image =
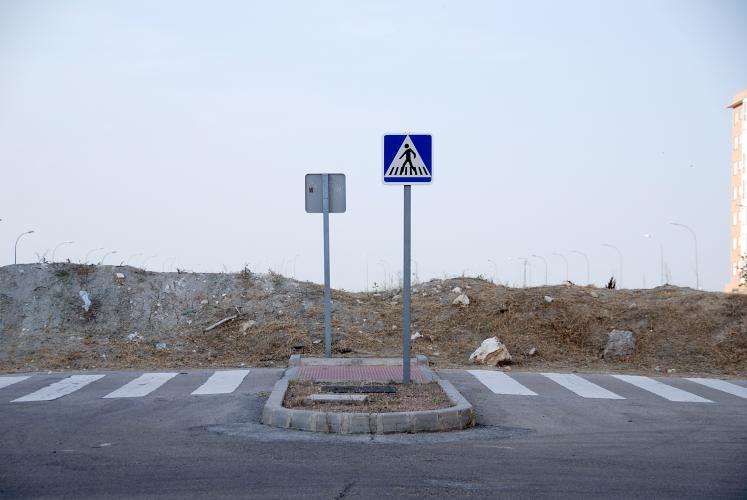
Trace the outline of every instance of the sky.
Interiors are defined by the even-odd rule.
[[[660,241],[670,283],[695,287],[695,244],[688,230],[668,222],[687,224],[697,235],[700,283],[706,290],[722,290],[729,277],[731,97],[747,87],[747,2],[741,1],[324,1],[305,2],[0,0],[0,265],[13,264],[16,236],[31,229],[18,243],[18,262],[47,261],[58,244],[55,260],[134,264],[156,271],[182,269],[200,272],[273,271],[318,283],[323,280],[322,216],[304,211],[304,176],[308,173],[345,173],[347,212],[330,215],[332,287],[353,290],[373,289],[401,273],[403,257],[403,187],[382,185],[382,136],[417,131],[433,135],[433,184],[412,187],[412,257],[418,280],[464,275],[480,276],[510,285],[522,285],[522,258],[529,259],[528,285],[544,284],[546,258],[549,284],[567,278],[576,283],[587,283],[584,253],[590,261],[590,281],[599,286],[614,275],[625,289],[660,285]]]

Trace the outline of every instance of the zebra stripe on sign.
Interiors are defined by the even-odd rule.
[[[146,396],[157,389],[169,380],[177,375],[177,373],[146,373],[133,380],[120,388],[103,397],[106,398],[126,398]]]
[[[15,402],[49,401],[54,400],[74,392],[91,383],[104,377],[104,375],[74,375],[62,380],[61,380],[27,395],[12,401]]]
[[[571,391],[584,398],[607,399],[626,399],[604,388],[573,374],[543,373],[542,375]]]
[[[226,394],[231,393],[237,389],[250,370],[227,370],[216,372],[200,387],[191,393],[193,395]]]
[[[712,401],[657,381],[651,378],[643,376],[625,375],[612,375],[613,377],[633,385],[671,401],[678,402],[693,402],[712,403]]]
[[[467,370],[472,375],[495,394],[516,395],[531,395],[536,396],[537,394],[513,379],[504,373],[484,370]]]

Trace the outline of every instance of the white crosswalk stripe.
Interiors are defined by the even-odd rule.
[[[643,376],[623,375],[611,375],[618,379],[655,394],[668,400],[676,402],[693,402],[712,403],[712,401],[688,392],[657,381],[651,378]]]
[[[234,392],[244,379],[250,370],[226,370],[224,371],[217,371],[201,386],[191,393],[193,395],[226,394]]]
[[[747,388],[731,383],[718,379],[694,378],[687,378],[687,380],[727,393],[743,398],[747,399]]]
[[[589,381],[584,379],[579,376],[572,374],[548,373],[542,373],[542,375],[571,391],[584,398],[607,399],[625,399],[625,398]]]
[[[0,377],[0,389],[4,388],[27,379],[31,376],[10,376],[8,377]]]
[[[537,394],[513,379],[504,373],[484,370],[467,370],[472,375],[495,394],[518,395],[527,395],[536,396]]]
[[[73,375],[27,395],[12,401],[15,402],[50,401],[72,393],[91,383],[104,377],[104,375]]]
[[[135,379],[118,389],[104,396],[104,398],[129,398],[146,396],[157,389],[169,380],[177,375],[177,373],[146,373]]]

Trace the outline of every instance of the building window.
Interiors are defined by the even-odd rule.
[[[737,212],[734,212],[733,215],[733,225],[737,225]]]
[[[738,174],[739,166],[739,162],[734,162],[733,167],[733,175],[737,175]]]
[[[739,137],[737,136],[738,137],[734,137],[734,150],[737,150],[739,146]]]

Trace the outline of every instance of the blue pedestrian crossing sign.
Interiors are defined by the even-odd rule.
[[[400,185],[419,184],[430,184],[432,180],[432,136],[421,134],[405,134],[393,135],[384,135],[383,154],[383,183],[388,184]]]

